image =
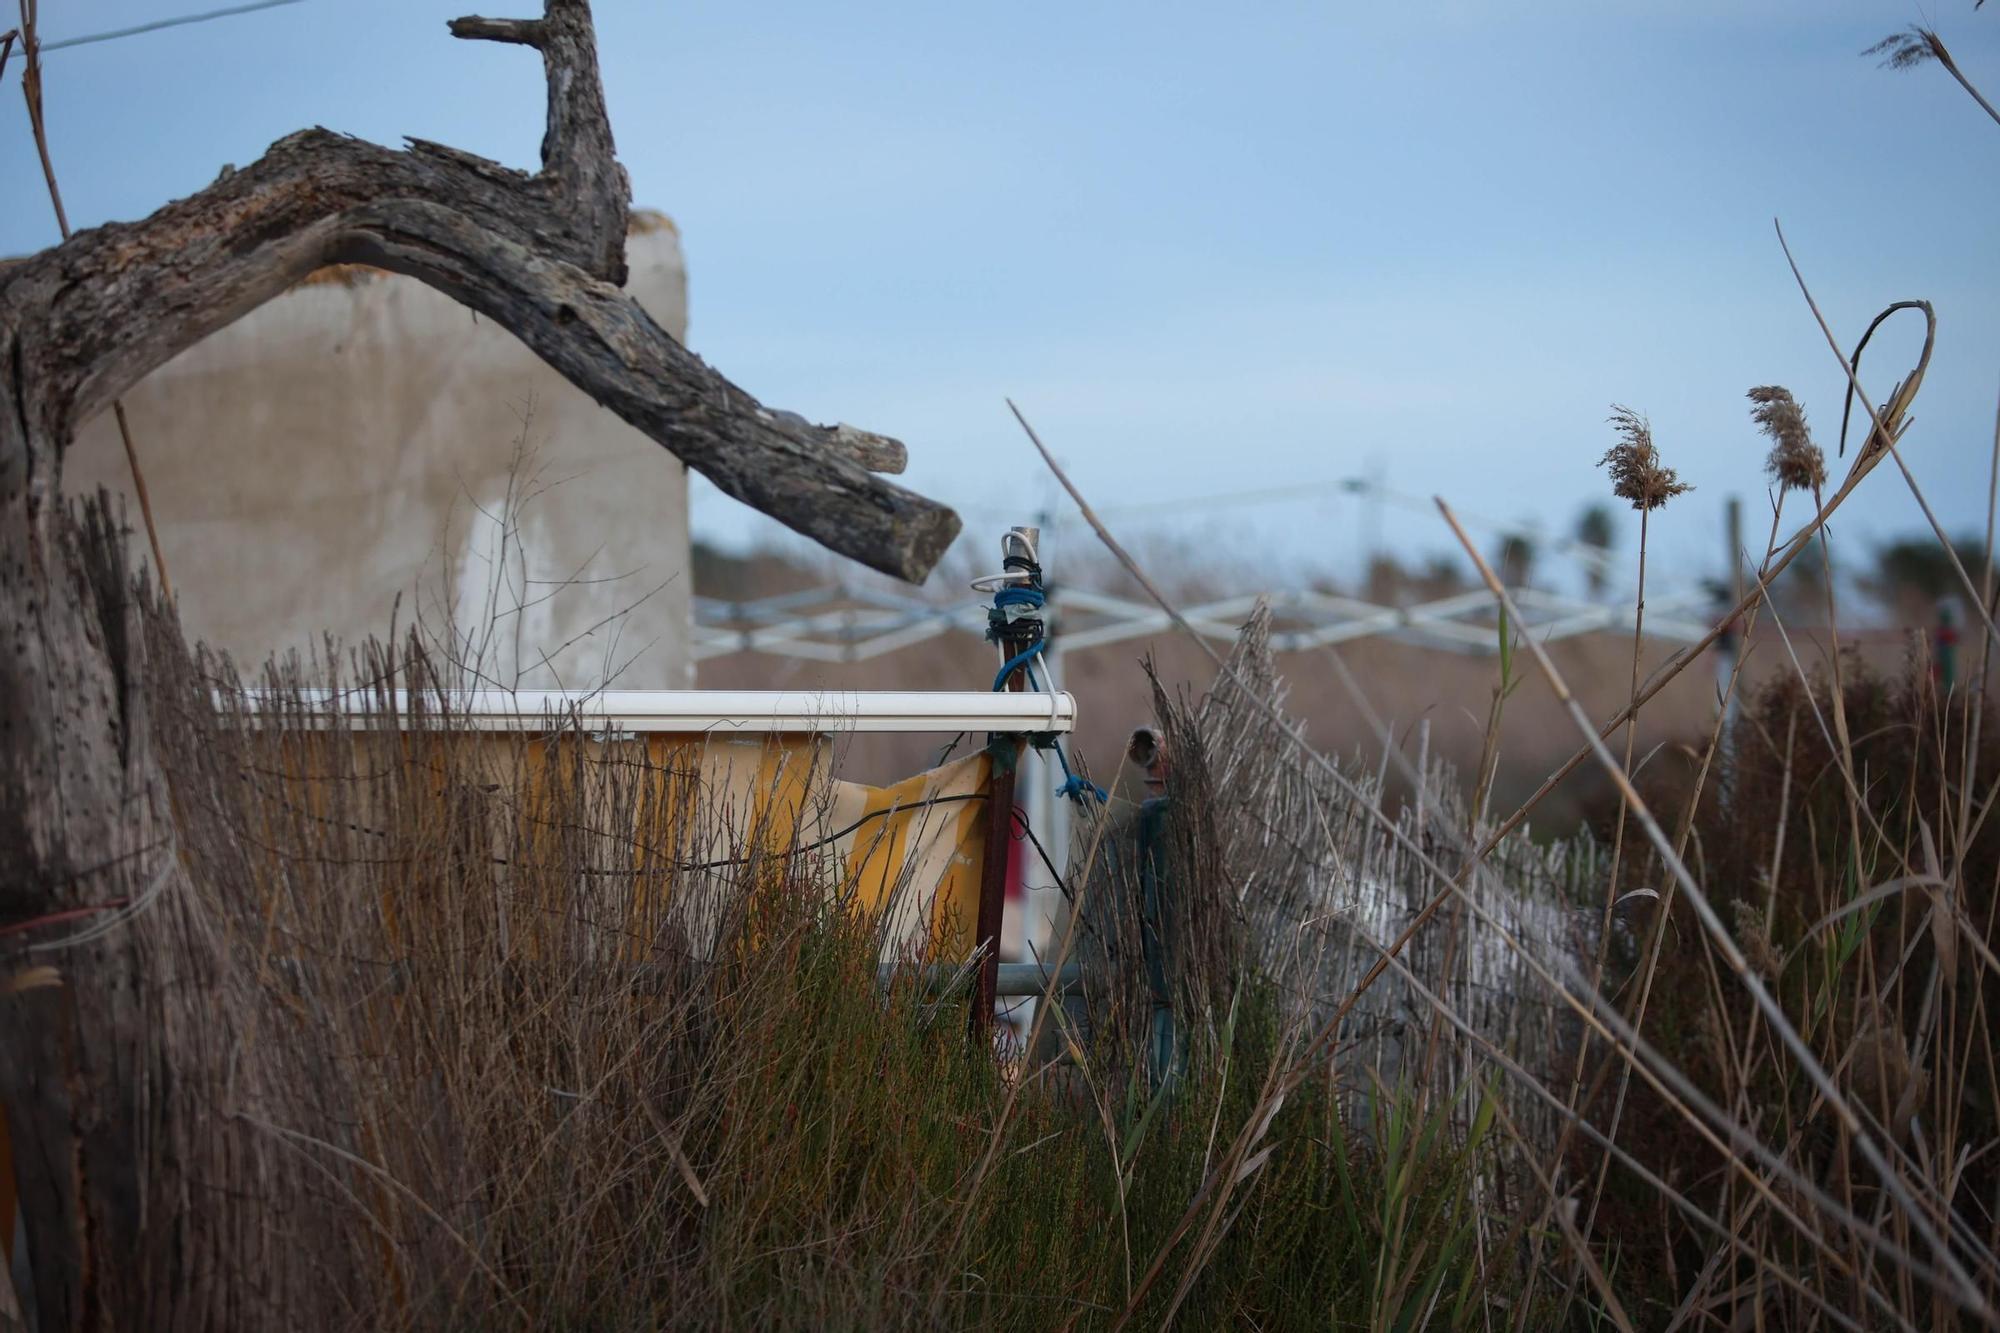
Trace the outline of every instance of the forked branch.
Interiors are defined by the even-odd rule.
[[[953,511],[868,472],[900,469],[904,454],[898,442],[850,427],[821,427],[763,406],[678,344],[623,290],[630,186],[614,155],[587,0],[548,0],[542,19],[460,19],[451,26],[457,36],[533,46],[544,55],[550,102],[541,171],[530,175],[449,147],[414,140],[403,152],[315,129],[287,137],[256,162],[136,223],[100,227],[0,272],[0,504],[25,501],[31,513],[47,513],[59,494],[61,458],[77,428],[157,366],[327,264],[365,262],[419,279],[502,324],[586,392],[734,496],[839,553],[905,579],[922,580],[959,529]]]

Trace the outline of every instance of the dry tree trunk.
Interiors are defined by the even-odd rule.
[[[0,1102],[8,1111],[43,1327],[240,1327],[253,1313],[234,1302],[254,1288],[267,1313],[287,1310],[313,1284],[300,1267],[224,1280],[247,1256],[220,1251],[237,1226],[191,1236],[189,1210],[233,1207],[175,1155],[191,1108],[160,1052],[161,988],[204,985],[200,970],[165,976],[138,932],[178,928],[147,919],[53,951],[47,946],[124,902],[185,891],[166,784],[150,746],[143,637],[118,539],[100,510],[78,521],[60,501],[62,457],[77,428],[161,363],[327,264],[366,263],[421,279],[504,326],[582,389],[732,494],[836,551],[908,580],[922,579],[959,528],[952,511],[869,473],[901,470],[902,445],[849,427],[820,428],[766,409],[680,346],[622,292],[629,184],[612,151],[587,0],[549,0],[540,20],[457,19],[454,36],[535,46],[545,59],[549,107],[541,171],[532,175],[421,140],[400,152],[315,129],[280,140],[260,160],[137,223],[104,226],[0,271],[0,915]]]

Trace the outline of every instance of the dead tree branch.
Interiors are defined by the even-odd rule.
[[[922,580],[959,528],[951,510],[869,474],[868,466],[901,463],[901,447],[864,432],[809,425],[765,408],[672,339],[623,291],[629,191],[606,117],[588,5],[581,0],[552,0],[540,20],[460,19],[451,28],[461,37],[534,46],[544,55],[550,111],[539,173],[531,175],[443,146],[416,140],[399,152],[318,129],[289,136],[258,161],[139,222],[98,227],[0,273],[0,369],[10,410],[0,432],[0,503],[30,487],[42,503],[56,496],[61,454],[77,428],[159,364],[326,264],[369,263],[422,280],[508,328],[578,386],[736,497],[843,555],[905,579]]]

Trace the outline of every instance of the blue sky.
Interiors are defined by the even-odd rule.
[[[1557,533],[1606,488],[1596,469],[1613,400],[1649,413],[1665,458],[1699,488],[1654,524],[1655,552],[1691,577],[1720,563],[1722,499],[1740,494],[1760,533],[1762,448],[1747,419],[1743,390],[1770,381],[1791,386],[1830,445],[1844,380],[1787,272],[1770,224],[1776,216],[1844,343],[1890,300],[1923,296],[1937,304],[1941,339],[1905,448],[1913,470],[1950,530],[1982,528],[2000,367],[2000,129],[1937,67],[1891,74],[1857,52],[1911,21],[1936,25],[1971,78],[2000,95],[2000,13],[1880,2],[1494,5],[641,3],[601,0],[598,18],[613,124],[640,203],[674,215],[689,253],[693,347],[766,402],[899,435],[911,445],[910,485],[963,507],[980,536],[1048,502],[1048,483],[1001,401],[1014,396],[1098,503],[1169,501],[1328,481],[1380,468],[1391,485]],[[408,133],[529,166],[541,137],[542,81],[532,52],[451,41],[443,26],[468,0],[309,0],[289,8],[49,55],[51,145],[76,224],[139,216],[311,123],[393,143]],[[1297,502],[1227,510],[1196,525],[1208,540],[1287,564],[1353,565],[1357,505],[1315,490]],[[0,104],[0,253],[32,251],[55,238],[11,71]],[[1923,524],[1899,476],[1882,469],[1835,530],[1853,551]],[[201,0],[107,0],[42,7],[48,41],[205,7]],[[710,492],[696,496],[698,531],[753,541],[771,526]],[[1871,348],[1869,383],[1881,394],[1914,358],[1915,320]],[[1388,539],[1412,555],[1450,544],[1435,518],[1389,514]]]

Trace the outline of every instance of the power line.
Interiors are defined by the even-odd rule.
[[[201,23],[304,2],[304,0],[255,0],[255,2],[153,21],[135,26],[38,44],[41,53],[126,38],[171,28]]]
[[[1195,496],[1171,500],[1138,501],[1106,507],[1098,512],[1110,516],[1134,517],[1150,513],[1168,512],[1182,514],[1228,507],[1254,506],[1269,503],[1317,500],[1334,493],[1355,493],[1365,489],[1365,483],[1350,479],[1303,482],[1285,486],[1267,487],[1213,495]]]
[[[1108,505],[1098,511],[1106,516],[1137,517],[1158,513],[1201,515],[1217,509],[1297,501],[1318,500],[1335,493],[1354,493],[1365,489],[1367,483],[1349,479],[1309,481],[1288,485],[1214,494],[1192,495],[1174,499],[1146,500]],[[1005,507],[987,503],[954,506],[962,512],[1019,517],[1020,506]],[[1074,522],[1074,518],[1058,514],[1056,522]]]
[[[1147,500],[1103,507],[1101,514],[1140,519],[1169,512],[1189,520],[1211,517],[1227,509],[1290,503],[1320,503],[1336,495],[1353,495],[1385,505],[1427,515],[1435,512],[1430,500],[1385,486],[1372,478],[1352,477],[1304,481],[1284,486],[1259,488],[1166,500]],[[1572,559],[1604,575],[1619,576],[1623,564],[1609,549],[1596,547],[1573,536],[1546,533],[1535,521],[1510,521],[1465,512],[1459,516],[1470,527],[1526,540],[1532,549],[1545,549]],[[993,504],[956,505],[962,513],[1017,517],[1020,509],[1005,510]],[[1080,524],[1074,514],[1057,514],[1045,521],[1045,528],[1052,534]],[[1379,549],[1379,536],[1367,545],[1371,553]]]

